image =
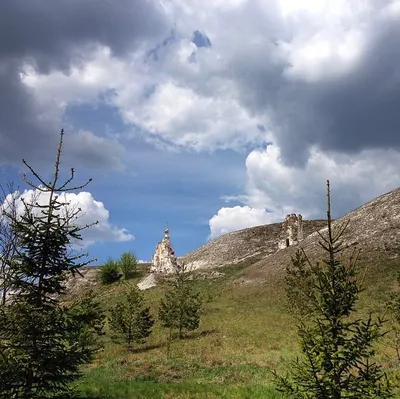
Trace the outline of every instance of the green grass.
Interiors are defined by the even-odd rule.
[[[214,280],[201,280],[193,282],[203,295],[205,303],[200,330],[190,334],[182,341],[168,342],[168,332],[162,329],[157,321],[154,330],[147,343],[131,353],[122,346],[112,342],[107,333],[104,339],[104,350],[100,351],[93,363],[84,369],[84,375],[77,383],[78,391],[86,398],[277,398],[283,398],[273,387],[272,370],[283,373],[290,367],[290,362],[298,353],[296,330],[292,319],[286,312],[282,278],[257,285],[238,285],[235,280],[243,274],[246,263],[221,269],[225,276]],[[366,282],[367,288],[360,300],[359,312],[361,316],[371,309],[378,313],[382,311],[382,305],[395,281],[398,264],[389,264],[372,271]],[[378,347],[377,361],[385,366],[391,380],[396,384],[400,377],[399,365],[388,334]],[[110,308],[131,285],[136,284],[139,277],[98,288],[98,295],[106,309]],[[158,304],[167,286],[161,285],[144,292],[146,302],[157,320]]]

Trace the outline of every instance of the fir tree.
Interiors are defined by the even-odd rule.
[[[117,337],[122,338],[130,351],[132,348],[132,344],[135,343],[142,344],[146,342],[146,338],[151,334],[151,331],[154,321],[150,313],[149,307],[143,307],[143,297],[140,291],[136,288],[131,288],[124,296],[123,300],[117,303],[115,307],[111,309],[109,321],[111,329],[113,330]]]
[[[66,308],[67,312],[67,319],[68,327],[66,331],[68,332],[69,336],[67,340],[74,343],[80,347],[82,352],[86,351],[88,360],[90,359],[93,352],[101,347],[98,337],[104,335],[105,313],[103,310],[99,301],[92,290],[91,290],[74,301],[70,306]]]
[[[298,250],[292,261],[292,267],[287,267],[287,290],[290,307],[296,318],[302,356],[293,363],[290,375],[278,378],[279,389],[294,398],[320,399],[365,398],[392,398],[390,386],[381,368],[372,360],[375,353],[374,344],[383,335],[381,331],[383,320],[379,318],[374,322],[371,315],[365,320],[357,319],[354,314],[356,305],[361,289],[357,277],[359,273],[357,263],[357,256],[352,256],[347,264],[338,257],[343,248],[341,239],[349,222],[333,228],[331,219],[330,188],[328,180],[327,185],[327,236],[320,233],[320,245],[327,255],[321,264],[312,265],[303,251]]]
[[[186,267],[183,265],[176,268],[175,276],[172,280],[172,289],[165,293],[165,297],[161,302],[159,312],[159,317],[162,322],[163,327],[168,328],[172,331],[177,329],[179,339],[183,339],[183,331],[193,331],[199,328],[200,318],[200,312],[202,304],[201,296],[199,292],[194,291],[190,274],[187,271]]]
[[[5,212],[17,241],[15,261],[9,265],[12,271],[9,287],[13,294],[4,306],[0,307],[0,398],[14,398],[33,399],[54,397],[68,390],[69,383],[78,376],[78,369],[81,364],[90,361],[93,351],[86,345],[89,337],[87,333],[86,343],[82,335],[85,328],[92,328],[84,322],[85,317],[79,317],[60,303],[60,296],[65,290],[65,283],[69,272],[76,274],[81,266],[88,264],[83,258],[86,254],[79,254],[72,250],[72,244],[81,238],[80,232],[89,226],[79,227],[76,222],[80,209],[71,207],[62,194],[85,187],[91,180],[77,187],[71,187],[70,184],[74,177],[74,168],[68,179],[60,183],[60,162],[64,132],[61,131],[59,147],[57,153],[53,179],[48,183],[24,160],[24,164],[38,181],[37,185],[33,183],[24,175],[24,179],[39,195],[30,201],[21,199],[25,211],[20,215]],[[41,199],[42,194],[45,200],[44,205]]]
[[[9,285],[11,278],[12,268],[9,266],[14,262],[15,258],[18,238],[14,233],[10,222],[10,218],[5,215],[7,214],[15,218],[17,214],[17,195],[13,183],[9,182],[5,187],[0,185],[0,264],[0,281],[1,301],[1,305],[5,305],[9,289]]]

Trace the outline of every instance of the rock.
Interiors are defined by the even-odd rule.
[[[281,238],[277,248],[282,249],[295,245],[296,245],[303,240],[303,230],[302,215],[288,214],[285,219],[282,226]]]
[[[152,272],[151,274],[142,279],[137,285],[137,286],[139,289],[140,290],[146,290],[156,286],[156,279],[154,274]]]
[[[177,270],[178,266],[177,259],[173,250],[172,245],[170,240],[169,229],[165,229],[164,237],[157,245],[154,253],[152,259],[152,265],[150,269],[152,273],[168,274],[173,273]]]
[[[286,233],[283,229],[283,223],[272,224],[253,227],[228,233],[217,238],[179,259],[179,261],[184,263],[191,270],[204,269],[208,269],[241,263],[241,262],[252,263],[266,258],[275,253],[279,250],[279,244]],[[325,220],[307,220],[301,219],[301,228],[302,232],[297,234],[297,240],[302,233],[304,238],[315,231],[320,229],[327,225]],[[293,231],[292,234],[297,233]]]

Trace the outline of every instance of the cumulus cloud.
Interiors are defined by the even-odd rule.
[[[59,196],[59,202],[69,204],[63,209],[77,210],[79,207],[81,210],[77,216],[76,224],[80,226],[90,225],[97,221],[98,223],[82,232],[82,241],[75,243],[84,248],[96,243],[105,242],[121,242],[133,240],[134,236],[125,229],[117,227],[110,223],[109,218],[109,212],[101,201],[95,200],[90,192],[82,192],[76,193],[64,193]],[[6,197],[4,202],[0,207],[7,210],[7,206],[12,203],[10,195],[14,195],[16,207],[17,214],[22,214],[25,209],[22,199],[28,204],[36,202],[40,205],[47,205],[50,193],[37,190],[26,190],[21,193],[17,192],[10,194]]]
[[[57,139],[58,126],[67,106],[72,104],[102,102],[117,109],[134,139],[139,134],[151,143],[169,148],[204,150],[261,148],[271,142],[267,149],[251,151],[246,161],[248,179],[244,195],[235,199],[244,203],[233,208],[223,207],[210,221],[211,234],[215,236],[231,229],[280,219],[288,212],[302,212],[305,217],[323,216],[324,180],[331,178],[339,214],[397,185],[400,147],[400,75],[397,70],[400,60],[400,1],[350,0],[327,1],[276,0],[266,3],[262,0],[208,1],[195,0],[143,1],[138,4],[124,0],[115,5],[113,1],[74,0],[46,1],[34,0],[22,8],[18,1],[0,3],[0,34],[11,39],[0,45],[0,144],[3,157],[0,162],[10,162],[29,148],[32,157],[46,157],[49,145]],[[75,158],[92,164],[123,169],[123,148],[115,138],[97,136],[95,132],[73,132],[69,151]],[[22,26],[19,35],[10,35],[15,26]]]
[[[307,163],[303,168],[299,168],[284,164],[280,155],[279,148],[271,144],[265,151],[252,151],[246,159],[247,179],[246,193],[238,197],[231,197],[227,199],[243,202],[244,206],[223,207],[209,220],[211,238],[238,229],[257,225],[282,221],[287,213],[300,213],[307,219],[325,217],[326,205],[325,200],[326,180],[331,179],[332,197],[332,206],[334,217],[340,217],[350,210],[359,206],[377,196],[400,186],[400,153],[393,150],[365,150],[355,156],[341,153],[326,153],[314,148]]]
[[[98,48],[93,52],[83,68],[74,67],[69,74],[58,70],[47,74],[40,74],[31,65],[27,65],[22,79],[26,86],[33,90],[41,103],[61,117],[67,105],[99,101],[100,95],[110,105],[117,108],[126,124],[137,126],[144,134],[144,138],[156,144],[158,138],[162,141],[176,147],[196,150],[241,149],[250,143],[259,144],[266,142],[267,135],[265,128],[261,128],[265,118],[255,117],[238,103],[233,85],[227,81],[221,82],[212,88],[199,90],[199,65],[189,61],[190,56],[198,52],[198,47],[189,40],[181,38],[176,42],[172,43],[167,54],[162,54],[162,50],[153,50],[158,57],[148,62],[148,53],[137,52],[124,60],[114,57],[109,47]],[[196,84],[192,87],[184,81],[173,80],[168,73],[175,69],[183,71]],[[162,74],[157,71],[163,63]]]
[[[108,47],[116,57],[121,57],[148,43],[159,40],[169,28],[168,17],[159,3],[151,1],[142,1],[137,4],[124,0],[118,3],[108,0],[99,3],[93,0],[61,0],[56,3],[52,1],[33,0],[22,5],[20,1],[0,2],[0,36],[9,38],[0,42],[0,147],[1,153],[0,164],[11,163],[22,158],[29,147],[30,156],[48,160],[49,147],[56,144],[62,116],[65,104],[72,100],[66,92],[62,93],[65,88],[64,82],[52,81],[53,87],[46,87],[37,82],[40,95],[24,78],[29,68],[39,75],[47,75],[55,71],[68,76],[74,68],[84,68],[87,59],[99,47]],[[91,157],[99,160],[97,166],[113,164],[109,152],[104,151],[101,157]],[[82,147],[85,143],[78,135],[75,139],[76,146],[71,152]],[[90,90],[90,81],[81,91]],[[58,94],[53,99],[52,95],[58,90]],[[94,147],[87,147],[88,154]],[[19,34],[14,34],[17,25]]]
[[[82,101],[96,102],[101,98],[119,109],[124,121],[139,130],[155,144],[157,138],[179,147],[203,150],[222,148],[240,149],[272,141],[280,147],[283,160],[288,164],[305,165],[312,147],[354,153],[370,148],[400,148],[400,121],[396,106],[400,97],[397,65],[400,61],[398,1],[379,2],[360,0],[321,1],[315,2],[276,0],[265,5],[263,1],[208,2],[172,0],[168,2],[143,1],[138,5],[123,1],[116,6],[107,0],[100,7],[92,0],[83,2],[61,0],[55,8],[53,3],[34,0],[26,7],[19,7],[16,2],[0,6],[3,35],[14,26],[23,26],[19,35],[0,47],[3,65],[0,71],[4,97],[11,100],[4,104],[8,122],[0,130],[6,138],[1,142],[10,158],[16,152],[26,131],[34,132],[27,139],[34,152],[45,147],[67,104]],[[65,15],[75,24],[66,23]]]
[[[268,214],[264,209],[258,209],[247,206],[237,206],[233,207],[224,207],[219,210],[217,214],[212,217],[209,222],[210,230],[210,238],[214,238],[232,231],[238,230],[263,224],[271,223],[271,219]]]

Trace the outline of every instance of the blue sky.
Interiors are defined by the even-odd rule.
[[[102,263],[109,257],[117,258],[123,251],[133,250],[141,260],[149,260],[168,223],[176,253],[182,255],[227,232],[256,225],[281,221],[287,213],[302,213],[305,218],[324,217],[326,179],[331,179],[334,217],[338,217],[367,201],[400,185],[400,116],[397,109],[400,101],[400,81],[398,70],[400,59],[400,2],[396,0],[379,2],[359,0],[319,1],[309,0],[153,1],[134,4],[130,1],[60,0],[32,0],[20,8],[17,1],[0,3],[0,35],[11,38],[0,43],[0,178],[2,183],[12,180],[24,190],[20,175],[23,157],[45,174],[50,174],[60,129],[66,130],[63,166],[77,169],[77,183],[92,175],[93,181],[84,191],[71,195],[70,200],[79,203],[83,210],[82,223],[98,219],[100,224],[84,237],[85,248]],[[20,34],[13,34],[17,25]]]

